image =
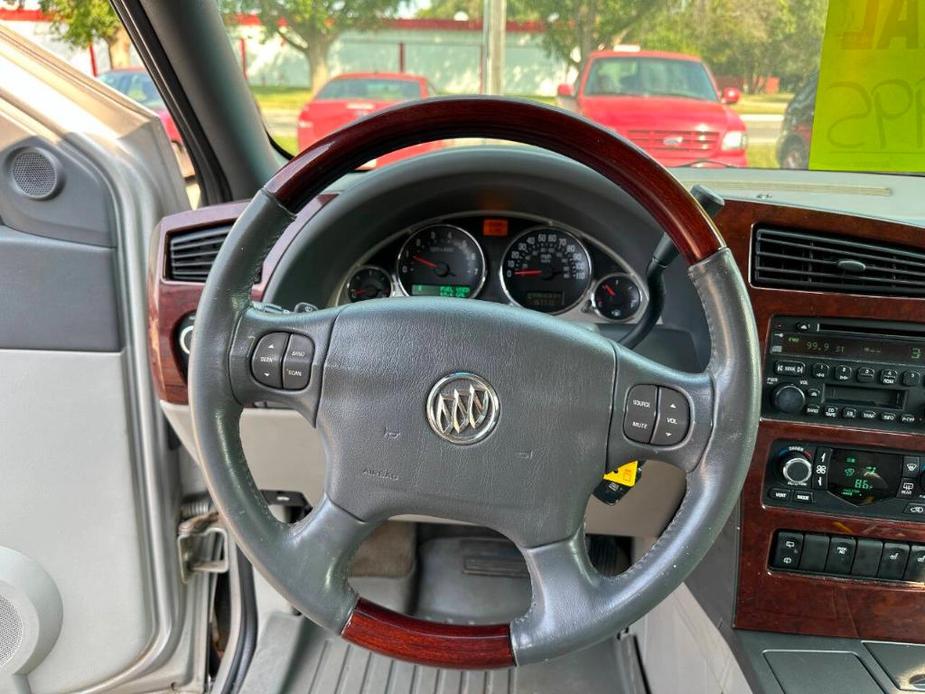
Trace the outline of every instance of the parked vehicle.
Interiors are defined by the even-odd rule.
[[[171,143],[184,178],[188,178],[193,175],[193,168],[181,136],[171,115],[157,90],[156,86],[148,73],[142,67],[130,67],[108,71],[98,76],[100,81],[113,88],[154,112],[159,118]]]
[[[337,76],[326,83],[310,101],[306,103],[298,117],[297,136],[299,152],[321,138],[356,119],[400,102],[434,96],[438,93],[425,77],[402,73],[347,73]],[[438,142],[419,145],[402,149],[368,163],[364,168],[372,168],[438,149],[443,145]]]
[[[818,74],[814,74],[796,93],[786,108],[777,147],[777,158],[781,168],[792,169],[808,169],[809,155],[814,115],[816,90],[818,82]]]
[[[719,89],[708,67],[698,58],[683,54],[655,51],[622,51],[597,51],[590,56],[575,86],[565,84],[559,85],[558,96],[579,113],[627,137],[666,166],[746,166],[747,135],[743,120],[728,106],[737,102],[742,94],[735,88]]]

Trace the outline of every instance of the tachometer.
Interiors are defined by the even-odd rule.
[[[346,289],[349,300],[354,303],[365,300],[390,296],[392,291],[392,282],[387,272],[382,268],[375,266],[362,266],[353,273],[348,281]]]
[[[456,298],[471,298],[477,295],[485,281],[485,261],[483,251],[474,237],[462,228],[446,224],[434,224],[419,230],[410,236],[400,251],[397,264],[397,275],[404,293],[411,296],[436,296]]]
[[[569,232],[552,227],[541,227],[526,231],[512,242],[505,255],[502,264],[502,280],[506,291],[511,300],[524,307],[547,313],[561,313],[577,305],[586,294],[591,278],[591,265],[589,253],[582,242]]]

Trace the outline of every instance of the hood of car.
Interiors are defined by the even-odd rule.
[[[682,132],[702,130],[724,132],[730,129],[745,129],[738,115],[719,102],[675,97],[623,96],[589,96],[581,99],[581,110],[584,115],[598,123],[628,135],[629,131],[638,129]]]

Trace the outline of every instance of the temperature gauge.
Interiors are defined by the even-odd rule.
[[[593,305],[598,314],[609,320],[622,321],[632,317],[639,309],[642,299],[641,291],[632,278],[624,274],[611,274],[601,279],[596,286],[592,297]]]
[[[349,300],[353,303],[365,300],[390,296],[392,292],[392,283],[389,274],[381,268],[374,266],[364,266],[357,269],[350,278],[346,287],[346,292]]]

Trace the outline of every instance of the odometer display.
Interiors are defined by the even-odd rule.
[[[582,242],[569,232],[551,227],[542,227],[529,230],[514,240],[508,249],[503,260],[501,273],[504,287],[511,300],[524,307],[546,313],[561,313],[577,305],[586,295],[591,280],[591,266],[589,254]]]
[[[397,275],[403,291],[410,296],[432,296],[458,298],[472,298],[478,294],[485,280],[485,261],[481,247],[471,234],[461,228],[446,224],[434,224],[419,230],[410,236],[400,251],[397,264]]]

